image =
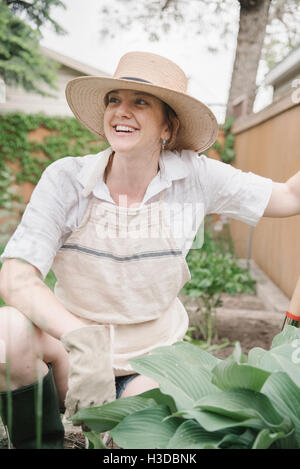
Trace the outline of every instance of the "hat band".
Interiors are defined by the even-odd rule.
[[[129,80],[143,82],[145,83],[154,84],[149,81],[134,77],[121,77],[121,79],[124,79]]]

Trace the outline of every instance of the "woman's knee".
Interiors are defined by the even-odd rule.
[[[16,308],[8,306],[0,307],[0,350],[1,354],[0,367],[0,387],[2,391],[6,386],[8,373],[11,381],[11,389],[31,383],[35,380],[40,372],[46,372],[45,364],[42,362],[41,349],[37,336],[35,327],[31,321]]]
[[[120,397],[125,398],[123,397],[128,397],[143,393],[149,390],[160,387],[158,383],[152,379],[148,377],[143,375],[139,375],[131,381],[128,384],[122,393]]]
[[[67,380],[69,368],[68,355],[61,342],[34,325],[24,314],[15,308],[8,306],[0,307],[0,391],[4,389],[7,383],[7,373],[8,367],[11,380],[11,390],[36,381],[38,377],[47,373],[48,371],[47,363],[52,363],[55,382],[60,399],[63,401],[67,388]]]
[[[10,306],[5,306],[0,308],[0,339],[4,342],[6,347],[6,351],[11,353],[14,351],[21,349],[21,351],[24,351],[24,346],[26,349],[30,346],[34,345],[35,341],[35,329],[33,324],[25,315],[15,308]]]

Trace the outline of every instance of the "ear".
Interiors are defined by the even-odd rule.
[[[168,141],[171,137],[171,130],[169,126],[169,125],[166,124],[163,129],[161,135],[161,139],[164,139]]]
[[[172,129],[169,130],[169,134],[170,136],[167,140],[167,148],[169,149],[173,149],[175,145],[177,138],[177,136],[180,125],[179,119],[177,117],[173,117],[172,120]]]

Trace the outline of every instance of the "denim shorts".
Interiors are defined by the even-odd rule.
[[[115,377],[116,395],[116,399],[120,398],[121,395],[124,390],[129,383],[131,381],[136,377],[140,375],[136,373],[132,374],[123,376],[117,376]]]
[[[127,385],[131,381],[136,377],[140,375],[137,372],[133,374],[122,376],[116,376],[115,379],[116,395],[116,399],[120,398],[120,397],[122,393],[125,389]],[[65,413],[65,409],[66,410],[64,406],[60,406],[60,411],[61,413]],[[50,370],[52,368],[51,364],[47,364]]]

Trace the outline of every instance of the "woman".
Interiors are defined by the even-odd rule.
[[[61,447],[63,435],[58,406],[65,405],[67,417],[73,415],[77,410],[143,392],[158,386],[153,380],[135,373],[130,364],[130,359],[147,353],[157,346],[169,345],[183,338],[188,326],[187,312],[176,296],[190,276],[185,257],[206,213],[224,213],[253,225],[263,216],[288,216],[300,213],[300,172],[284,184],[274,183],[269,179],[240,171],[230,166],[197,154],[212,146],[219,132],[216,119],[207,107],[186,93],[187,80],[183,71],[173,62],[152,53],[132,52],[122,57],[113,78],[101,77],[80,77],[69,82],[66,92],[68,102],[77,119],[92,132],[109,142],[109,148],[97,155],[88,155],[82,158],[68,157],[54,162],[46,169],[33,193],[20,224],[8,243],[1,257],[4,261],[0,276],[0,294],[9,306],[1,308],[0,323],[1,339],[5,345],[10,368],[10,384],[13,412],[10,428],[10,437],[15,447],[35,447],[34,406],[34,384],[39,376],[43,376],[43,447]],[[8,385],[5,364],[1,367],[0,382],[3,421],[8,422]],[[57,278],[54,294],[43,282],[51,266]]]

